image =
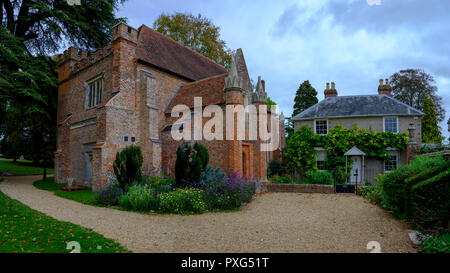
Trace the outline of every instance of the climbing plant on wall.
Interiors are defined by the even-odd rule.
[[[286,155],[290,160],[290,164],[295,167],[300,171],[300,175],[309,170],[317,170],[316,161],[317,152],[315,148],[320,147],[326,150],[327,154],[327,158],[325,162],[326,166],[333,174],[336,180],[341,181],[345,181],[346,176],[345,169],[346,160],[344,154],[353,147],[356,146],[365,153],[367,157],[385,159],[389,159],[387,148],[396,148],[399,150],[404,150],[409,140],[408,133],[396,134],[389,132],[374,132],[356,127],[349,129],[343,128],[339,123],[336,127],[330,130],[328,135],[318,135],[314,134],[311,127],[305,126],[295,133],[288,142],[288,146]]]

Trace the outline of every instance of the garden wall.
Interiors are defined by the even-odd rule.
[[[316,185],[294,184],[285,184],[265,183],[260,183],[257,187],[257,192],[262,193],[260,192],[279,193],[315,193],[330,194],[334,194],[334,187],[331,185]]]

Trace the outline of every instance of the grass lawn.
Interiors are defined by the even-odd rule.
[[[38,189],[52,192],[57,196],[67,199],[75,201],[81,203],[89,205],[98,206],[95,202],[94,197],[94,193],[90,190],[86,190],[70,192],[66,192],[61,190],[65,185],[55,183],[53,178],[47,178],[47,182],[41,181],[37,181],[32,184]]]
[[[38,166],[35,166],[32,161],[22,160],[17,160],[17,162],[13,162],[13,160],[5,159],[0,159],[0,171],[10,173],[16,176],[23,176],[42,175],[43,173],[43,168]],[[53,174],[55,170],[51,169],[47,169],[47,174]]]
[[[128,252],[127,250],[114,241],[83,227],[66,222],[59,221],[32,209],[0,192],[0,253],[67,253],[71,251],[66,249],[67,243],[75,241],[80,244],[82,253],[109,253]]]

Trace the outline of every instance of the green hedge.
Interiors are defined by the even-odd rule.
[[[441,157],[443,156],[433,157],[435,158],[419,156],[408,165],[404,165],[393,171],[377,178],[382,190],[382,200],[381,205],[393,211],[396,216],[402,218],[407,218],[411,212],[411,192],[413,184],[407,183],[406,180],[415,176],[424,171],[437,167],[441,167],[448,163]]]
[[[428,157],[419,156],[412,162],[408,165],[402,166],[396,170],[381,176],[377,179],[379,183],[381,194],[376,193],[375,197],[381,199],[381,205],[386,208],[393,211],[394,215],[400,218],[413,220],[417,226],[424,229],[429,228],[442,227],[446,227],[448,223],[450,208],[450,163],[444,160],[442,156]]]

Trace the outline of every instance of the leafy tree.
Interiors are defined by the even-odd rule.
[[[445,110],[442,106],[442,97],[437,95],[438,88],[434,85],[435,81],[433,77],[420,69],[408,69],[406,70],[402,70],[394,74],[390,78],[390,84],[392,88],[392,93],[395,98],[413,107],[422,111],[424,110],[425,98],[428,97],[432,100],[434,104],[438,122],[444,121],[445,115]]]
[[[294,103],[294,108],[293,117],[299,114],[307,109],[312,106],[318,103],[317,95],[318,95],[317,91],[312,87],[309,81],[304,81],[300,86],[297,91],[294,99],[295,105]]]
[[[69,5],[68,1],[52,0],[0,0],[0,100],[0,138],[2,138],[2,150],[6,147],[18,146],[27,147],[28,156],[36,162],[51,164],[53,158],[56,136],[57,75],[56,70],[57,58],[46,56],[59,50],[68,43],[86,49],[95,49],[106,45],[111,36],[110,28],[121,20],[115,17],[114,12],[123,0],[83,0],[80,5]],[[16,121],[8,122],[9,117]]]
[[[143,162],[143,158],[141,150],[139,147],[133,145],[126,148],[119,152],[117,152],[115,160],[113,164],[114,173],[121,188],[125,191],[127,191],[128,187],[133,184],[137,184],[141,182],[142,178],[142,174],[141,169]]]
[[[153,28],[157,31],[190,48],[219,64],[227,68],[231,63],[231,50],[227,48],[225,41],[220,39],[220,28],[216,26],[208,19],[201,15],[195,16],[191,14],[176,13],[172,15],[169,15],[162,13],[153,24]]]
[[[124,19],[115,18],[114,12],[124,0],[83,0],[80,5],[69,5],[68,1],[56,0],[2,0],[0,3],[0,16],[2,20],[2,24],[10,33],[24,42],[29,50],[41,54],[55,52],[66,42],[79,47],[91,49],[100,48],[107,44],[111,36],[111,28],[120,21]]]
[[[426,114],[422,120],[422,141],[426,143],[441,143],[443,139],[441,133],[439,129],[438,122],[436,116],[435,107],[433,101],[427,96],[424,101],[424,107],[423,112]]]
[[[292,118],[286,118],[285,124],[286,138],[286,143],[288,142],[290,138],[294,133],[294,124],[292,120]]]
[[[267,107],[269,108],[273,106],[277,105],[277,103],[273,101],[268,97],[267,100]]]
[[[448,127],[448,131],[450,134],[450,117],[447,123]],[[449,137],[449,143],[450,141],[450,135]]]

